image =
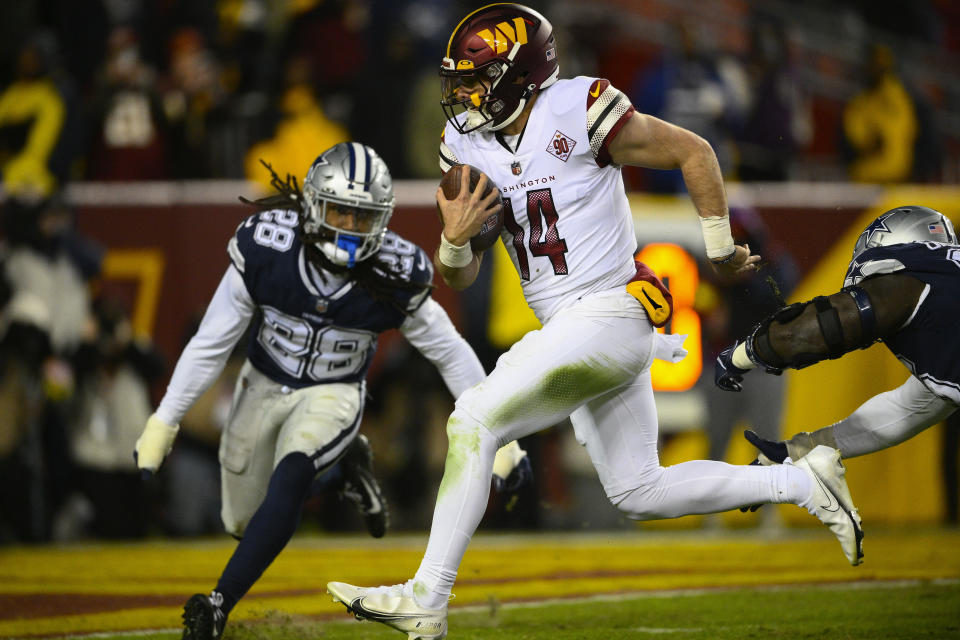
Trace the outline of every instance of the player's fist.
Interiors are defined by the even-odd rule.
[[[739,341],[722,351],[717,358],[715,364],[715,384],[720,388],[727,391],[739,392],[743,389],[741,383],[744,375],[748,370],[742,369],[733,364],[732,360],[734,351],[740,345]]]
[[[139,469],[144,472],[155,473],[165,458],[170,452],[179,429],[179,425],[168,425],[153,413],[149,418],[143,431],[135,446],[134,457]]]
[[[517,442],[513,441],[498,450],[494,459],[493,474],[494,489],[499,493],[513,493],[532,481],[533,474],[532,466],[526,453]]]

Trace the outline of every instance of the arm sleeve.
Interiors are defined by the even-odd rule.
[[[186,346],[178,361],[164,396],[156,412],[159,418],[170,425],[176,425],[196,400],[219,376],[233,348],[243,334],[254,312],[255,305],[246,288],[239,271],[232,264],[222,279],[208,307],[197,332]]]
[[[844,458],[860,456],[891,447],[908,439],[929,427],[944,420],[957,409],[956,405],[936,395],[928,389],[914,376],[910,376],[904,384],[897,388],[877,395],[869,399],[849,416],[833,425],[834,438]]]
[[[459,397],[462,392],[481,381],[486,375],[476,355],[463,337],[459,334],[442,307],[433,298],[427,298],[414,314],[408,317],[401,326],[400,330],[410,343],[436,367],[454,398]]]

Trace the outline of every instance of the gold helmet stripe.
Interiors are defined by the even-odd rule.
[[[462,25],[471,17],[477,13],[491,7],[501,5],[513,5],[514,3],[499,2],[483,6],[470,13],[461,20],[453,31],[449,40],[446,52],[446,57],[451,57],[450,52],[453,39],[458,33]]]

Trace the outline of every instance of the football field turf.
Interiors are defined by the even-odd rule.
[[[579,535],[478,535],[466,556],[451,605],[451,638],[579,638],[960,638],[960,533],[956,530],[867,530],[864,566],[849,567],[833,537],[824,529],[787,530],[774,538],[747,532],[656,531]],[[175,638],[183,602],[194,592],[208,591],[234,548],[229,540],[190,541],[3,548],[0,552],[0,638],[78,635],[111,638]],[[420,560],[424,536],[396,536],[380,541],[359,537],[303,537],[296,538],[231,615],[225,640],[292,640],[296,638],[403,638],[398,633],[376,624],[355,622],[323,592],[326,581],[337,579],[364,585],[393,584],[409,578]]]

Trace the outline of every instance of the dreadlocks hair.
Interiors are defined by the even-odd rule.
[[[411,314],[395,297],[396,290],[415,292],[422,291],[425,287],[411,282],[391,265],[384,261],[377,255],[357,263],[351,268],[336,264],[326,257],[323,253],[305,233],[303,226],[306,217],[307,207],[296,177],[288,173],[285,180],[280,178],[270,164],[260,158],[260,162],[271,174],[271,185],[278,193],[252,201],[240,195],[239,200],[262,211],[277,209],[295,210],[299,220],[298,229],[306,254],[309,259],[323,268],[320,272],[321,277],[326,280],[323,270],[349,277],[380,303],[391,307],[406,315]],[[433,289],[434,285],[430,283],[425,288]]]

